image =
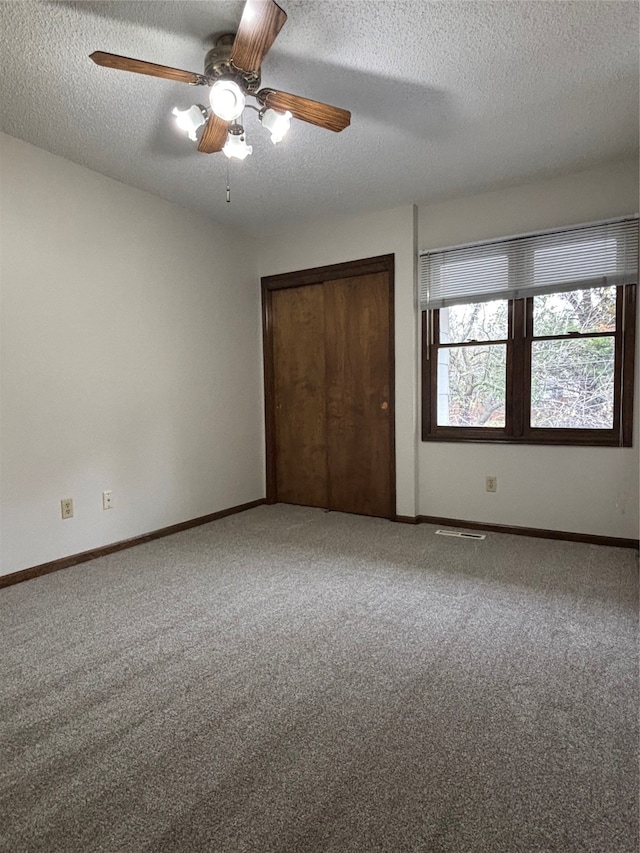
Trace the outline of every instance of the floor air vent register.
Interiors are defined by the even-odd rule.
[[[484,540],[487,536],[485,534],[462,532],[450,531],[446,530],[438,529],[435,534],[439,535],[460,538],[480,540]]]

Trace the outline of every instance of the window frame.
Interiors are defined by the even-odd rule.
[[[590,446],[631,447],[633,443],[634,373],[637,283],[616,286],[616,326],[613,333],[590,333],[534,337],[533,332],[533,296],[508,299],[508,323],[507,340],[483,341],[442,345],[439,341],[439,308],[422,310],[422,381],[422,441],[429,441]],[[614,416],[612,429],[530,427],[531,395],[531,365],[532,343],[537,340],[577,339],[590,337],[612,337],[614,342]],[[438,350],[454,346],[486,345],[506,342],[506,374],[505,427],[462,427],[437,425],[437,376]]]

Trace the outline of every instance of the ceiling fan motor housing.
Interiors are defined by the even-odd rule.
[[[238,83],[244,91],[252,94],[258,90],[261,80],[260,71],[254,72],[248,72],[236,67],[231,61],[231,54],[235,38],[235,33],[225,33],[218,37],[215,45],[206,55],[204,69],[205,75],[215,81],[222,79],[231,79]]]

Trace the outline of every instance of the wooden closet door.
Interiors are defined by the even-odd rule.
[[[391,473],[393,469],[391,455],[393,450],[390,396],[390,381],[393,359],[391,351],[390,304],[391,297],[388,273],[374,273],[329,281],[324,284],[326,392],[327,424],[326,428],[329,506],[333,510],[386,517],[393,514]]]
[[[393,518],[395,511],[395,488],[393,302],[393,256],[389,255],[262,278],[265,369],[265,411],[268,501],[323,507],[334,510]]]
[[[276,499],[282,502],[321,507],[328,507],[327,448],[326,433],[324,293],[322,283],[273,291],[271,298],[272,337],[273,345],[273,393],[276,470]]]

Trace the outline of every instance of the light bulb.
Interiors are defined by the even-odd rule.
[[[178,128],[186,133],[191,140],[197,141],[196,130],[206,123],[206,111],[204,107],[200,105],[194,105],[186,110],[180,110],[175,106],[171,113],[176,117],[175,121]]]
[[[219,80],[211,88],[209,97],[212,110],[218,117],[226,121],[232,121],[239,117],[244,109],[245,105],[245,98],[244,94],[236,82],[232,80]]]
[[[278,112],[272,109],[267,109],[260,112],[260,119],[263,125],[271,134],[271,141],[275,144],[281,141],[289,130],[292,116],[291,112],[287,111],[283,113]]]
[[[225,144],[222,150],[228,158],[235,158],[241,160],[243,160],[252,153],[252,146],[247,145],[244,136],[244,132],[240,135],[234,134],[230,131]]]

